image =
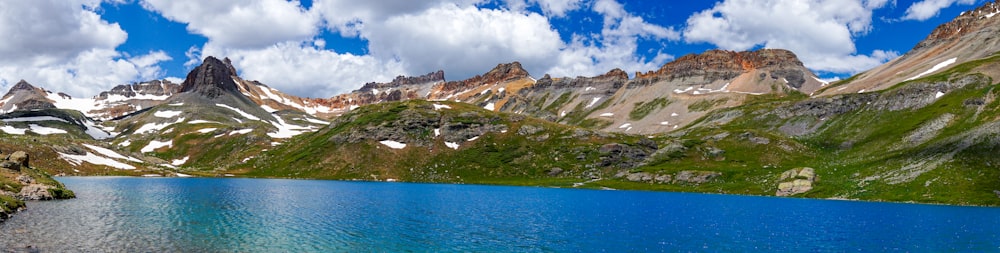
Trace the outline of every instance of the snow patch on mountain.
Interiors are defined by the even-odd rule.
[[[152,140],[152,141],[140,150],[140,152],[145,153],[152,152],[157,149],[164,147],[172,147],[172,140],[166,141],[167,142],[162,142],[154,140]]]
[[[62,129],[47,127],[42,126],[34,124],[30,124],[29,126],[32,132],[33,132],[37,133],[41,135],[60,134],[64,134],[68,133],[68,132]]]
[[[379,142],[381,143],[381,144],[393,149],[402,149],[406,147],[406,144],[400,142],[389,140],[384,140]]]
[[[156,117],[165,118],[172,118],[182,114],[182,111],[158,111],[154,113],[155,118]]]
[[[953,58],[946,60],[934,66],[930,69],[924,72],[905,80],[908,81],[917,79],[926,75],[937,71],[952,64],[956,63],[957,59],[958,58]]]
[[[55,117],[49,116],[35,116],[31,117],[23,117],[4,119],[1,121],[6,122],[29,122],[50,121],[57,121],[66,123],[70,123],[69,122],[63,119]]]
[[[131,165],[109,158],[93,154],[93,153],[88,152],[84,155],[78,155],[59,153],[60,158],[66,161],[75,166],[78,166],[85,162],[97,165],[102,165],[119,169],[130,170],[136,169]]]
[[[20,135],[24,135],[25,133],[28,129],[22,129],[13,127],[13,126],[6,125],[1,127],[0,126],[0,130],[8,134]]]
[[[104,156],[115,159],[126,160],[139,163],[144,162],[134,157],[128,157],[120,154],[112,150],[97,146],[86,144],[82,145]]]
[[[243,117],[252,120],[260,121],[261,119],[251,114],[245,112],[237,108],[224,104],[216,104],[216,106],[222,107],[228,109],[229,109],[239,114]]]

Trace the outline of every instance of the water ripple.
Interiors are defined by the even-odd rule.
[[[302,180],[128,178],[117,177],[59,178],[78,194],[78,199],[29,203],[29,209],[0,225],[0,248],[15,251],[94,252],[522,252],[745,251],[1000,251],[1000,209],[770,198],[670,193],[574,190],[514,187],[345,182]]]

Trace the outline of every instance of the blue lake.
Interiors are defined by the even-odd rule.
[[[71,177],[58,179],[77,193],[78,199],[28,203],[29,209],[0,224],[0,245],[7,249],[58,251],[309,252],[608,252],[693,251],[864,251],[973,252],[1000,251],[1000,208],[987,208],[818,200],[636,191],[609,191],[492,186],[256,179],[185,178]]]

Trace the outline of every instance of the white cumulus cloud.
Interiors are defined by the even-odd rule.
[[[940,10],[956,4],[967,5],[971,5],[976,3],[976,0],[925,0],[914,3],[906,9],[906,15],[901,19],[906,20],[914,20],[923,21],[938,15]]]
[[[0,88],[5,90],[21,79],[50,90],[65,92],[78,97],[88,97],[119,84],[154,78],[163,73],[156,64],[171,58],[161,51],[154,51],[144,55],[128,56],[114,50],[129,37],[117,24],[102,20],[97,13],[101,0],[40,0],[32,1],[0,0],[0,34],[4,34],[4,39],[0,46]]]
[[[689,17],[684,34],[685,41],[692,43],[706,42],[724,49],[735,50],[747,50],[758,46],[787,49],[796,53],[806,66],[814,70],[838,73],[854,73],[869,69],[898,56],[897,52],[892,51],[876,50],[867,55],[858,54],[852,37],[863,35],[871,30],[873,10],[884,7],[889,1],[883,0],[864,1],[860,0],[765,0],[761,1],[741,0],[727,0],[716,4],[713,8],[696,13]]]
[[[203,35],[217,44],[235,48],[259,48],[290,40],[303,40],[308,39],[315,35],[319,21],[319,17],[301,7],[298,1],[272,0],[256,0],[252,1],[232,0],[193,1],[188,0],[142,0],[143,7],[159,13],[170,20],[188,24],[187,29],[191,32]]]
[[[341,54],[333,51],[320,49],[312,46],[313,42],[284,42],[260,49],[236,49],[221,47],[209,44],[203,49],[205,55],[227,56],[239,70],[243,79],[256,80],[287,93],[310,97],[327,97],[357,89],[364,83],[374,81],[388,81],[404,70],[398,62],[390,61],[381,61],[371,56],[365,55],[360,56],[347,53]]]
[[[362,1],[316,0],[308,10],[293,2],[271,3],[287,8],[267,11],[286,13],[291,19],[303,21],[271,25],[262,9],[253,7],[272,0],[256,0],[242,3],[263,21],[239,19],[229,1],[214,1],[204,7],[195,8],[204,1],[186,0],[144,0],[145,6],[171,19],[188,24],[189,31],[206,36],[210,41],[199,47],[192,47],[186,54],[189,63],[195,64],[208,55],[231,58],[242,76],[300,96],[327,97],[355,89],[365,82],[390,80],[397,75],[414,75],[444,69],[449,80],[460,80],[484,73],[499,63],[519,61],[534,75],[549,73],[568,76],[601,74],[613,68],[623,68],[630,71],[644,71],[656,68],[673,56],[664,54],[648,59],[636,56],[639,40],[678,40],[680,34],[674,29],[652,24],[626,11],[621,4],[612,0],[601,0],[591,3],[578,0],[533,0],[521,1],[527,6],[538,6],[542,13],[513,8],[493,9],[481,7],[483,0],[459,0],[403,1],[381,0]],[[571,41],[563,41],[549,20],[576,10],[590,10],[605,18],[602,31],[573,35]],[[356,55],[325,49],[328,43],[317,35],[325,31],[331,31],[347,37],[364,39],[368,42],[367,55]],[[234,18],[243,22],[218,22]],[[253,30],[252,35],[243,35],[245,30]],[[290,30],[286,34],[275,30]],[[252,38],[255,42],[241,42]]]

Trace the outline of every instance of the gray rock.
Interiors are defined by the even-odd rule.
[[[543,128],[531,125],[522,125],[518,130],[518,134],[523,136],[532,135],[533,135],[543,130]]]
[[[553,167],[546,172],[547,175],[552,176],[556,176],[561,174],[565,171],[561,168],[557,167]]]
[[[779,183],[778,188],[776,192],[776,196],[789,196],[793,195],[807,192],[813,188],[813,182],[809,180],[803,179],[797,179],[790,182],[783,182]]]
[[[54,198],[48,190],[48,189],[52,188],[51,186],[39,184],[29,184],[22,187],[21,191],[18,193],[18,197],[25,200],[50,200]]]
[[[710,157],[717,158],[722,156],[725,154],[725,150],[720,149],[715,147],[707,147],[706,150],[708,157]]]
[[[723,174],[719,172],[709,171],[682,171],[675,174],[673,182],[678,183],[703,184],[721,176]]]
[[[20,171],[21,168],[19,164],[15,162],[11,161],[4,161],[0,162],[0,168],[2,168],[15,171]]]
[[[7,160],[10,161],[17,163],[22,167],[26,168],[30,167],[29,164],[29,155],[25,152],[21,151],[17,151],[8,156]]]
[[[35,180],[31,177],[27,175],[19,175],[17,178],[17,180],[23,184],[34,184],[35,182]]]
[[[658,183],[670,183],[672,180],[672,176],[668,174],[658,174],[654,177],[654,181]]]
[[[638,167],[644,164],[649,155],[653,153],[656,149],[651,149],[646,145],[637,145],[635,146],[626,144],[614,143],[610,143],[602,146],[599,150],[601,154],[600,161],[600,166],[605,167],[612,166],[623,169],[629,169]]]

